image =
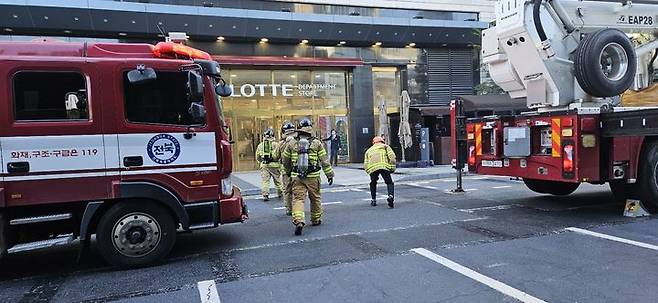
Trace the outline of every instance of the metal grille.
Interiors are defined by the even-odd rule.
[[[469,95],[474,93],[474,80],[473,49],[436,49],[428,51],[429,103],[440,105],[449,105],[450,101],[456,96],[461,95]]]

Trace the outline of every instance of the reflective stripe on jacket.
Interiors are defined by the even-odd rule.
[[[320,177],[320,171],[322,170],[328,178],[332,178],[334,174],[333,170],[329,162],[326,150],[323,146],[322,142],[317,139],[313,138],[310,143],[308,151],[309,163],[309,170],[306,176],[308,178]],[[288,145],[282,154],[282,162],[284,166],[284,172],[288,174],[292,177],[298,177],[299,173],[295,170],[299,156],[299,150],[298,141],[296,140]]]
[[[391,147],[385,144],[381,143],[375,144],[366,151],[364,158],[364,168],[367,173],[370,174],[378,170],[387,170],[392,172],[395,171],[396,165],[396,156]]]
[[[256,155],[258,161],[261,167],[278,168],[280,167],[279,160],[279,156],[278,143],[271,139],[267,139],[260,143],[257,148]],[[269,153],[266,152],[264,146],[267,140],[270,145],[270,149]],[[270,162],[265,162],[266,155],[270,157]]]

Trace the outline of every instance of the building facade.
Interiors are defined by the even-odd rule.
[[[344,162],[360,162],[373,136],[381,133],[379,115],[384,111],[391,116],[399,111],[399,97],[402,90],[408,90],[413,106],[446,105],[454,96],[472,93],[480,78],[479,61],[480,30],[486,28],[493,15],[493,1],[403,0],[380,0],[375,8],[372,1],[358,0],[345,1],[171,0],[145,0],[123,1],[102,0],[26,1],[0,1],[0,27],[4,33],[0,40],[25,40],[46,36],[75,41],[88,39],[128,42],[158,42],[169,32],[185,32],[189,37],[187,44],[211,53],[223,66],[223,76],[234,89],[234,95],[223,100],[226,121],[231,127],[234,142],[234,161],[239,171],[257,168],[254,153],[263,131],[270,127],[278,129],[283,122],[309,117],[315,122],[318,137],[325,138],[335,128],[343,143],[338,159]]]

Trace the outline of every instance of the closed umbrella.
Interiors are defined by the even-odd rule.
[[[412,147],[412,135],[409,122],[409,116],[410,98],[408,92],[405,90],[403,90],[401,95],[400,102],[400,125],[398,135],[400,142],[402,154],[401,157],[402,162],[406,162],[405,155],[405,149]]]
[[[386,142],[390,142],[389,139],[389,129],[386,102],[384,98],[381,98],[379,104],[378,109],[379,107],[379,128],[378,135],[383,137],[386,141]]]

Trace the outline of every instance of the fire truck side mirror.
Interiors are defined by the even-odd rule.
[[[157,74],[153,68],[147,68],[143,65],[138,65],[136,69],[129,71],[127,75],[128,79],[131,84],[140,84],[155,80],[157,79]]]
[[[205,106],[201,104],[196,102],[192,102],[189,107],[188,111],[193,120],[194,124],[202,124],[205,122],[206,112]]]
[[[203,100],[203,78],[198,72],[194,71],[188,71],[187,94],[189,102],[199,102]]]
[[[220,78],[219,83],[215,86],[215,90],[216,94],[222,97],[228,97],[232,95],[233,93],[231,86],[227,85],[225,81],[224,80]]]

